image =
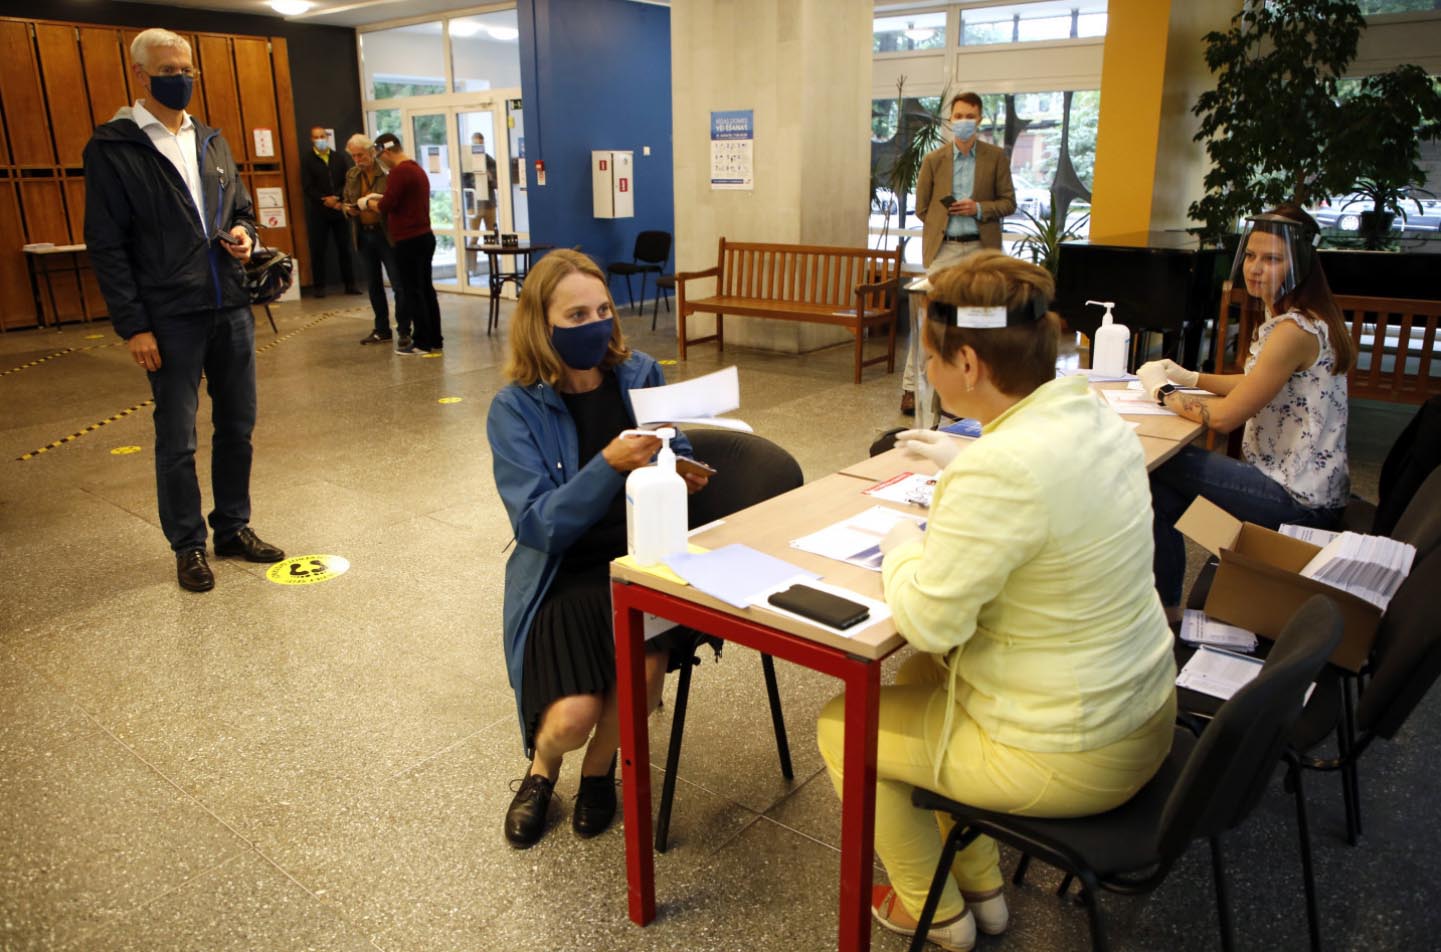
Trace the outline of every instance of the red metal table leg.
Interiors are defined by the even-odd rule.
[[[843,952],[868,952],[871,932],[870,897],[874,856],[874,829],[880,664],[851,658],[846,666],[844,774],[842,809],[839,940],[838,947]]]
[[[616,638],[616,662],[619,715],[629,914],[631,921],[643,926],[655,919],[654,859],[652,850],[651,798],[646,688],[644,670],[643,619],[641,609],[631,607],[628,596],[633,586],[612,582],[613,622]]]

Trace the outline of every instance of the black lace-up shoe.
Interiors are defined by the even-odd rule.
[[[522,780],[512,782],[512,788],[517,791],[506,813],[504,829],[506,838],[513,847],[523,849],[534,845],[544,835],[548,810],[553,791],[553,781],[540,775],[530,774]]]
[[[180,587],[192,592],[203,592],[211,590],[214,586],[214,576],[208,564],[204,549],[194,548],[177,553],[177,579]]]
[[[273,563],[285,559],[285,553],[279,548],[260,540],[253,530],[247,527],[241,529],[234,537],[225,541],[216,541],[214,549],[217,556],[242,556],[248,561],[260,563]]]
[[[572,826],[576,834],[584,838],[592,837],[604,832],[612,823],[617,807],[617,798],[613,774],[595,777],[581,777],[572,818]]]

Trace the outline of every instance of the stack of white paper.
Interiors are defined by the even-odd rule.
[[[1183,641],[1193,644],[1227,648],[1246,653],[1254,652],[1258,644],[1256,635],[1248,630],[1225,624],[1209,618],[1201,610],[1187,609],[1183,615],[1180,636]]]
[[[878,499],[901,504],[915,505],[924,508],[930,507],[938,477],[904,472],[861,491]]]
[[[1386,537],[1343,532],[1323,548],[1300,572],[1303,576],[1349,592],[1384,610],[1392,597],[1410,571],[1416,552],[1414,546]]]
[[[925,525],[923,518],[884,506],[875,506],[844,520],[791,542],[792,547],[829,558],[854,564],[877,572],[881,571],[882,559],[879,543],[896,522],[905,519],[915,522],[923,529]]]
[[[1261,660],[1210,647],[1202,646],[1180,670],[1175,685],[1225,700],[1231,697],[1260,673],[1263,664]]]
[[[1283,524],[1279,526],[1279,534],[1313,544],[1319,547],[1323,547],[1335,539],[1341,533],[1334,531],[1321,529],[1313,527],[1290,524]]]

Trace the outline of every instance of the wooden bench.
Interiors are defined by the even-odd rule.
[[[1438,324],[1441,320],[1441,301],[1338,295],[1333,296],[1349,326],[1356,356],[1348,376],[1349,397],[1418,404],[1441,393],[1441,353],[1438,349]],[[1226,358],[1227,330],[1233,308],[1237,313],[1237,342],[1234,359],[1215,361],[1221,373],[1240,373],[1249,352],[1249,341],[1265,315],[1258,301],[1248,295],[1243,287],[1235,288],[1224,286],[1217,322],[1217,352]]]
[[[900,251],[828,246],[729,242],[723,236],[719,241],[718,266],[702,271],[675,274],[678,325],[679,359],[686,360],[688,345],[714,341],[723,350],[725,314],[844,326],[854,335],[854,382],[860,384],[862,367],[884,362],[888,373],[894,372],[897,303],[899,298]],[[686,319],[697,312],[715,315],[715,333],[697,338],[687,338]],[[864,360],[863,345],[866,330],[887,328],[887,347],[884,355]],[[715,277],[715,295],[699,298],[688,292],[687,282]]]

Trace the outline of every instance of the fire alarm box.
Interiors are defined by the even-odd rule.
[[[592,151],[592,167],[594,216],[598,218],[634,218],[633,151]]]

